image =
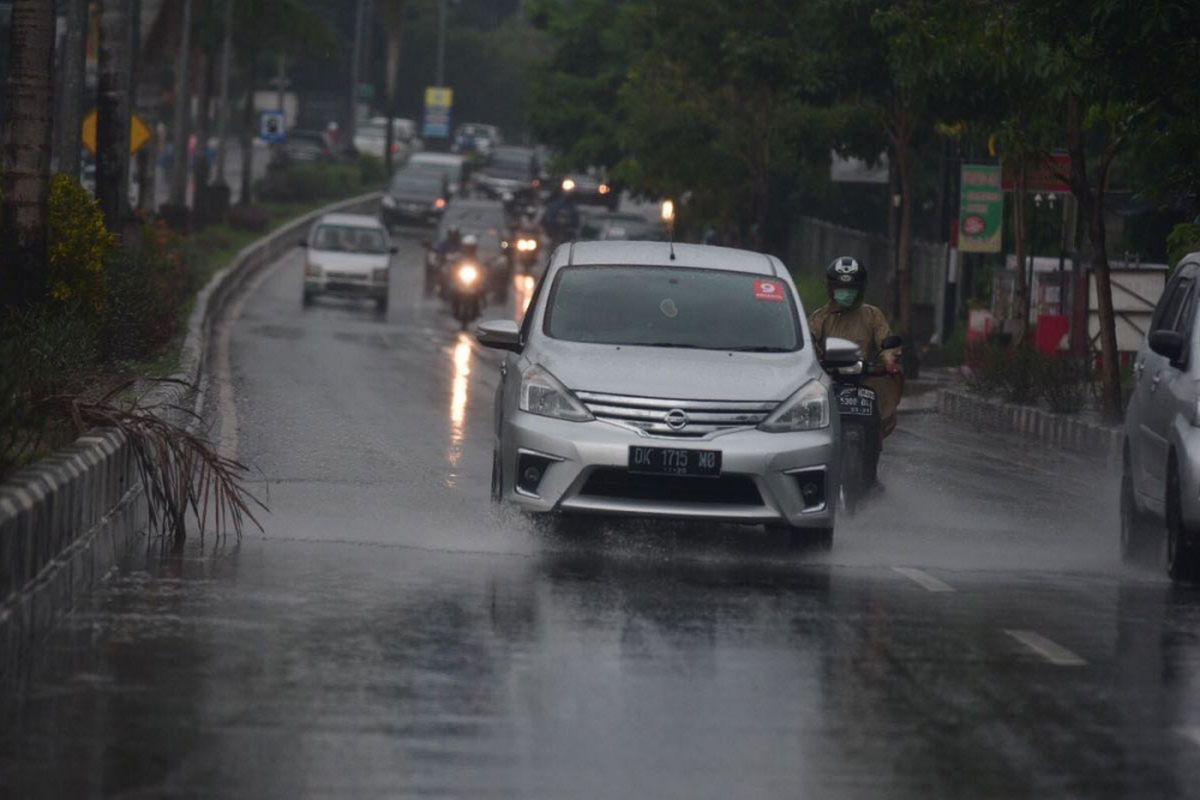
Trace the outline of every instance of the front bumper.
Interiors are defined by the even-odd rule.
[[[833,500],[838,492],[834,428],[787,434],[766,433],[755,429],[734,430],[703,439],[641,436],[625,427],[602,421],[572,423],[517,411],[507,418],[500,433],[504,499],[534,513],[559,512],[748,523],[784,523],[799,527],[833,527],[835,517]],[[722,478],[648,478],[627,473],[630,445],[722,451]],[[544,459],[544,473],[534,492],[518,487],[518,463],[530,454]],[[821,503],[806,502],[801,486],[823,481]]]
[[[388,281],[362,280],[324,276],[318,277],[306,276],[304,282],[304,290],[307,295],[330,295],[346,297],[379,299],[388,297],[389,285]]]

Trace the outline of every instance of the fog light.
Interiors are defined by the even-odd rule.
[[[550,464],[557,460],[550,457],[529,453],[521,452],[518,457],[517,472],[518,477],[517,484],[517,490],[524,494],[536,496]]]
[[[795,471],[789,474],[795,481],[800,492],[805,510],[816,510],[822,508],[826,502],[826,472],[824,468]]]

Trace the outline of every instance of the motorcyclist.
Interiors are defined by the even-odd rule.
[[[556,244],[573,239],[578,228],[580,220],[578,211],[571,193],[559,187],[546,205],[542,222],[543,226]]]
[[[864,384],[875,390],[879,401],[882,436],[888,436],[896,427],[897,409],[903,388],[903,377],[899,366],[900,348],[882,349],[883,342],[890,334],[890,327],[884,313],[877,307],[863,302],[869,274],[865,266],[851,256],[842,256],[830,263],[825,272],[829,301],[810,315],[809,324],[818,356],[823,357],[826,338],[837,337],[852,341],[860,347],[865,364],[878,363],[888,374],[865,379]]]

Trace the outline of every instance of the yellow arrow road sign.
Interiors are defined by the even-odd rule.
[[[135,154],[150,141],[153,135],[146,123],[136,114],[132,114],[130,130],[130,154]],[[87,149],[94,155],[97,149],[97,113],[94,109],[83,120],[82,142]]]

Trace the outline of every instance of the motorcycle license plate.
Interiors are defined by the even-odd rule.
[[[633,473],[695,477],[719,477],[721,473],[722,455],[720,451],[629,446],[629,471]]]
[[[848,387],[838,391],[838,402],[839,412],[844,415],[859,416],[872,416],[875,410],[877,399],[875,391],[864,387]]]

